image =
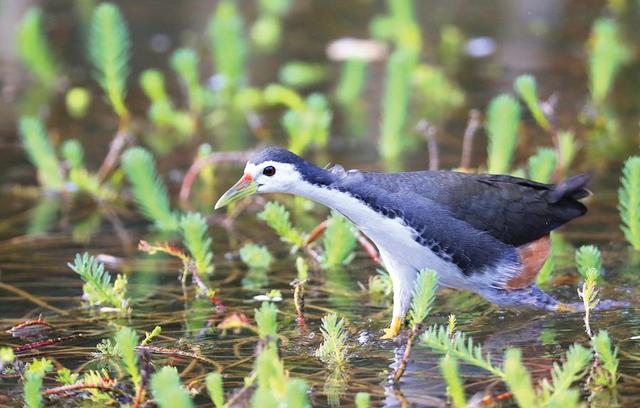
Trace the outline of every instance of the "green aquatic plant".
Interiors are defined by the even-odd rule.
[[[411,93],[411,76],[416,63],[416,58],[414,54],[400,49],[393,52],[387,63],[384,88],[381,131],[378,150],[384,159],[391,160],[397,160],[405,148],[407,143],[405,139],[406,124]]]
[[[309,266],[308,264],[303,257],[298,256],[296,259],[296,266],[297,278],[300,282],[304,282],[308,279],[309,273]]]
[[[525,103],[538,125],[547,131],[551,130],[551,124],[542,110],[538,99],[536,82],[534,77],[530,75],[520,75],[514,82],[514,89]]]
[[[122,327],[116,334],[114,339],[117,349],[119,355],[126,372],[131,380],[137,393],[139,392],[142,385],[142,375],[138,363],[138,358],[136,350],[139,344],[138,336],[134,329],[127,327]]]
[[[278,356],[278,349],[270,342],[257,357],[255,365],[255,379],[257,386],[250,405],[253,408],[277,408],[283,406],[291,408],[305,408],[310,407],[307,394],[309,388],[304,381],[299,379],[291,379],[285,371],[283,362]]]
[[[324,234],[323,243],[324,253],[322,259],[322,265],[326,268],[332,268],[342,266],[350,263],[355,255],[354,250],[357,244],[356,232],[355,228],[351,222],[337,212],[332,212],[327,221],[327,226]]]
[[[511,170],[511,166],[518,139],[518,130],[520,119],[520,108],[517,101],[509,95],[504,94],[498,96],[492,100],[488,107],[486,127],[489,140],[488,143],[488,149],[487,172],[493,174],[506,174]]]
[[[440,124],[444,122],[452,112],[459,108],[464,104],[465,98],[464,92],[453,82],[447,77],[444,71],[437,67],[427,64],[420,64],[414,71],[412,75],[412,89],[421,109],[421,114],[424,119],[431,123]]]
[[[437,288],[437,275],[435,271],[431,269],[425,269],[420,271],[415,279],[415,287],[412,296],[411,307],[409,313],[411,331],[407,341],[403,356],[394,373],[392,382],[397,383],[403,375],[406,369],[415,340],[421,330],[422,325],[431,310]]]
[[[224,398],[223,379],[220,373],[215,372],[207,375],[205,379],[205,382],[209,396],[215,407],[216,408],[223,408],[225,405]]]
[[[304,108],[305,102],[301,95],[296,92],[296,91],[279,84],[270,84],[264,88],[263,95],[264,99],[267,104],[272,105],[282,104],[292,110],[303,110]]]
[[[532,383],[530,373],[522,363],[522,352],[518,349],[510,348],[505,352],[504,365],[505,381],[509,389],[513,394],[518,406],[522,408],[533,408],[540,405]]]
[[[598,291],[596,284],[600,277],[600,270],[595,267],[589,267],[583,273],[584,283],[583,281],[582,289],[578,289],[578,296],[583,300],[584,314],[584,320],[585,330],[589,338],[593,336],[590,324],[590,317],[591,313],[597,306],[599,302]]]
[[[124,154],[122,160],[122,166],[133,188],[133,192],[134,198],[140,210],[145,217],[154,223],[155,227],[163,231],[177,231],[179,227],[178,217],[175,213],[171,211],[169,199],[166,187],[162,180],[157,174],[155,162],[151,154],[143,148],[139,147],[134,147],[127,150]]]
[[[619,365],[618,352],[618,348],[613,346],[611,338],[606,330],[600,330],[591,340],[591,344],[599,363],[596,367],[595,380],[596,384],[606,386],[610,388],[616,388],[618,377],[619,377],[618,370]]]
[[[19,119],[19,134],[30,161],[36,167],[40,184],[45,188],[52,190],[63,190],[65,183],[64,177],[61,169],[60,164],[45,128],[39,118],[28,116],[24,116]]]
[[[627,46],[622,39],[619,26],[613,18],[598,18],[593,24],[589,40],[589,86],[593,101],[598,105],[602,103],[610,92],[615,80],[617,74],[625,63],[630,60],[631,54]]]
[[[150,376],[150,387],[155,401],[159,408],[190,408],[194,406],[189,393],[182,385],[176,367],[164,366],[159,370]]]
[[[282,28],[282,19],[289,11],[293,3],[291,0],[257,0],[258,10],[258,16],[251,29],[251,37],[253,42],[257,48],[263,51],[271,52],[277,47],[281,40]]]
[[[73,87],[65,94],[65,104],[67,111],[72,118],[76,119],[80,119],[86,116],[90,106],[92,98],[90,91],[88,89],[81,87]]]
[[[234,1],[227,0],[223,0],[218,3],[215,12],[209,24],[209,34],[213,48],[213,57],[217,74],[221,75],[223,79],[223,89],[229,92],[233,92],[240,88],[244,80],[246,68],[247,50],[246,40],[244,36],[245,30],[243,21],[241,16]]]
[[[392,294],[393,290],[393,286],[390,275],[386,270],[382,269],[376,269],[376,274],[369,277],[368,284],[368,291],[370,295],[375,296],[388,296]]]
[[[32,72],[44,86],[51,87],[60,75],[60,68],[48,43],[42,26],[43,16],[42,10],[37,7],[30,7],[20,23],[17,32],[17,47],[18,53],[24,63]]]
[[[272,228],[278,235],[282,241],[292,245],[293,249],[297,250],[305,245],[306,238],[303,234],[293,227],[290,221],[290,213],[282,204],[272,201],[265,204],[264,210],[258,214],[258,218],[266,222],[268,226]]]
[[[268,249],[264,246],[252,243],[248,243],[243,246],[239,251],[240,258],[249,268],[254,269],[262,269],[264,270],[269,269],[273,259]]]
[[[148,112],[148,117],[156,126],[171,126],[173,123],[173,118],[176,113],[172,103],[167,94],[164,75],[160,71],[153,69],[147,69],[140,74],[139,79],[140,85],[144,92],[151,102]]]
[[[456,359],[447,354],[439,362],[440,369],[447,386],[447,393],[451,399],[452,405],[456,408],[463,408],[467,407],[466,396],[465,398],[463,383],[459,375],[458,364]]]
[[[558,234],[553,231],[550,235],[550,248],[548,256],[545,262],[539,272],[536,278],[536,285],[543,286],[549,284],[555,268],[556,268],[556,258],[559,252],[559,246],[561,245]]]
[[[355,404],[356,408],[369,408],[370,406],[370,394],[366,392],[357,392],[355,396]]]
[[[568,397],[565,394],[570,392],[571,385],[578,381],[586,375],[586,369],[592,358],[592,354],[590,350],[574,343],[568,350],[565,355],[565,362],[562,364],[554,363],[551,373],[551,382],[543,378],[541,386],[543,402],[544,400],[547,406],[565,406],[558,403]],[[577,399],[579,395],[576,393],[575,397],[569,395],[569,399]]]
[[[541,147],[537,149],[536,154],[530,157],[528,161],[528,174],[529,178],[535,181],[543,183],[549,183],[556,167],[557,159],[556,152],[553,148]]]
[[[335,93],[337,101],[343,105],[348,105],[356,102],[361,96],[366,80],[368,69],[368,63],[365,59],[359,58],[349,58],[343,63],[339,80]]]
[[[589,269],[595,269],[595,272],[598,277],[602,274],[602,265],[601,252],[595,245],[584,245],[576,250],[575,257],[575,262],[579,272],[584,279],[592,273]]]
[[[422,45],[422,37],[419,24],[417,22],[413,0],[387,0],[387,6],[389,10],[389,15],[385,16],[378,16],[371,21],[370,28],[373,37],[393,41],[395,46],[399,49],[409,52],[417,56],[421,49]]]
[[[62,145],[60,149],[60,153],[66,164],[69,169],[80,169],[84,167],[84,149],[81,143],[76,139],[67,139]]]
[[[211,251],[211,246],[212,240],[208,233],[208,225],[206,219],[199,213],[189,213],[182,216],[180,223],[180,227],[183,237],[185,245],[195,263],[198,273],[202,276],[213,273],[214,269],[213,262],[213,254]]]
[[[285,85],[295,88],[305,88],[316,85],[326,80],[328,75],[327,67],[319,64],[312,64],[299,61],[290,61],[280,68],[278,75],[279,81]]]
[[[302,108],[289,110],[282,116],[282,124],[286,131],[289,138],[289,150],[297,154],[301,154],[309,147],[313,145],[324,147],[328,143],[329,132],[332,116],[327,99],[322,94],[314,93],[307,97]]]
[[[0,347],[0,372],[2,372],[4,368],[5,367],[14,362],[15,358],[15,354],[13,353],[13,349],[9,347]]]
[[[450,338],[447,328],[443,326],[432,326],[425,331],[421,338],[421,343],[426,346],[436,351],[448,354],[453,357],[483,369],[498,377],[504,378],[503,370],[492,363],[490,355],[485,355],[480,345],[474,345],[472,338],[466,336],[459,332]]]
[[[255,320],[257,325],[259,337],[263,340],[277,339],[278,327],[277,319],[278,309],[273,303],[267,302],[263,302],[260,309],[255,309]]]
[[[461,29],[453,25],[446,24],[440,30],[440,38],[439,55],[442,62],[447,71],[453,73],[457,72],[461,64],[464,54],[465,36]]]
[[[334,312],[323,316],[322,321],[321,333],[323,337],[323,342],[317,350],[315,354],[319,359],[325,363],[335,367],[343,367],[347,362],[347,338],[348,334],[345,328],[343,319],[338,320],[338,316]]]
[[[197,54],[193,49],[187,48],[180,48],[173,53],[171,57],[171,68],[175,71],[185,87],[186,88],[189,102],[189,107],[192,112],[196,114],[200,114],[206,105],[207,94],[206,90],[200,85],[199,72],[198,73],[199,59]]]
[[[45,358],[33,359],[28,365],[24,373],[24,380],[25,380],[23,388],[24,398],[24,405],[28,408],[39,408],[43,406],[43,400],[41,392],[44,376],[53,369],[53,365],[51,361]]]
[[[621,180],[621,185],[618,191],[618,208],[622,222],[621,228],[627,240],[635,250],[640,250],[640,156],[633,156],[626,160],[623,168]]]
[[[415,280],[415,287],[413,293],[411,307],[409,313],[412,330],[417,330],[418,325],[421,325],[429,314],[431,310],[437,288],[437,275],[435,271],[430,269],[425,269],[419,273]]]
[[[575,158],[576,154],[580,148],[580,144],[576,141],[574,133],[570,131],[560,131],[558,134],[558,147],[560,152],[559,163],[559,167],[564,171],[568,170],[573,162]]]
[[[116,114],[120,117],[122,127],[126,127],[129,119],[129,112],[125,103],[127,77],[130,71],[129,63],[131,43],[128,29],[118,7],[111,3],[105,2],[96,7],[92,18],[89,36],[89,56],[94,67],[96,79],[107,96],[107,98]]]
[[[114,283],[111,282],[111,276],[109,272],[105,270],[104,264],[100,262],[94,257],[86,253],[82,254],[76,254],[73,263],[69,263],[68,266],[81,277],[84,282],[83,288],[84,296],[91,305],[96,305],[103,306],[107,304],[122,313],[126,313],[130,312],[129,305],[129,300],[127,297],[127,280],[126,275],[118,274]]]
[[[145,330],[145,337],[140,344],[141,346],[145,346],[146,345],[155,337],[161,334],[162,330],[161,326],[155,326],[153,330],[150,332],[146,332]]]

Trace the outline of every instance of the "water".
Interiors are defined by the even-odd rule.
[[[195,190],[191,204],[209,216],[216,267],[213,284],[226,308],[218,311],[208,300],[196,301],[190,288],[185,299],[178,278],[180,263],[162,256],[149,256],[136,251],[137,241],[176,241],[176,237],[155,234],[123,198],[113,205],[97,206],[87,198],[46,195],[34,188],[34,172],[25,159],[15,133],[16,99],[27,78],[4,50],[2,72],[18,84],[3,82],[6,107],[0,117],[0,282],[28,293],[65,313],[53,311],[4,288],[0,288],[0,329],[42,316],[54,327],[48,338],[79,333],[83,336],[23,356],[45,356],[73,370],[93,367],[92,352],[101,340],[112,336],[118,323],[134,327],[141,333],[162,325],[162,335],[151,344],[161,347],[177,347],[200,354],[214,363],[153,356],[154,363],[177,365],[186,384],[198,387],[206,373],[221,368],[227,392],[240,387],[253,366],[256,337],[247,332],[225,334],[212,330],[226,316],[238,311],[250,317],[259,305],[252,297],[271,289],[281,289],[285,300],[279,304],[281,333],[287,340],[280,348],[287,370],[311,384],[313,405],[352,405],[355,392],[368,391],[375,402],[394,407],[408,402],[417,406],[443,406],[447,394],[437,364],[441,356],[420,347],[415,349],[407,372],[396,389],[387,379],[402,353],[402,344],[378,340],[390,317],[390,299],[375,299],[362,289],[377,267],[361,249],[352,264],[343,270],[313,272],[306,290],[306,328],[297,327],[289,282],[295,277],[294,256],[254,215],[262,202],[250,206],[230,229],[220,214],[211,212],[213,200],[241,174],[241,165],[219,166],[214,191]],[[496,51],[485,58],[468,58],[456,79],[466,92],[467,102],[438,133],[443,168],[457,166],[468,108],[484,108],[492,96],[510,89],[514,77],[525,72],[536,76],[542,96],[558,93],[557,120],[561,128],[573,129],[580,140],[588,140],[590,130],[576,120],[587,99],[584,44],[592,20],[601,14],[602,2],[526,1],[490,2],[423,1],[418,7],[429,59],[435,59],[436,50],[428,46],[436,41],[442,20],[458,25],[468,37],[491,37]],[[632,301],[632,308],[595,313],[592,320],[593,329],[608,329],[621,351],[619,401],[624,407],[639,405],[640,342],[631,338],[640,334],[640,315],[637,308],[639,255],[628,250],[618,226],[616,193],[620,161],[637,151],[637,60],[620,75],[613,100],[620,122],[620,139],[629,141],[622,149],[595,152],[585,147],[573,170],[594,172],[589,214],[561,230],[560,235],[573,247],[588,243],[601,246],[607,271],[601,297]],[[460,328],[498,357],[509,346],[522,347],[525,361],[536,377],[544,377],[570,344],[588,342],[580,314],[560,315],[503,311],[468,293],[441,291],[428,323],[445,323],[450,312],[456,314]],[[209,44],[202,34],[215,4],[207,1],[119,3],[131,27],[134,47],[133,69],[128,101],[134,112],[136,134],[144,134],[146,101],[136,84],[137,72],[152,66],[169,72],[167,47],[196,43],[205,53]],[[250,59],[250,82],[260,87],[276,80],[278,67],[289,59],[325,63],[324,44],[340,36],[367,37],[369,18],[385,11],[384,2],[359,0],[354,2],[324,1],[299,2],[286,20],[283,46],[272,56],[252,55]],[[84,143],[90,168],[97,169],[117,124],[90,78],[83,54],[79,2],[53,1],[45,5],[52,40],[61,50],[72,82],[91,87],[95,97],[89,117],[74,122],[65,115],[63,98],[57,95],[50,102],[50,126],[60,138],[77,137]],[[379,169],[374,140],[378,129],[384,65],[374,64],[367,83],[363,138],[353,137],[347,114],[336,107],[330,149],[310,157],[318,163],[337,162],[348,168]],[[113,320],[81,305],[82,282],[65,264],[83,250],[102,257],[111,273],[127,273],[134,302],[131,318]],[[340,376],[332,372],[313,355],[320,342],[319,319],[330,309],[345,317],[350,331],[349,366]],[[248,240],[268,246],[277,261],[268,274],[249,272],[239,260],[237,249]],[[174,196],[196,150],[190,145],[157,160]],[[467,396],[502,393],[504,386],[473,367],[462,366]],[[537,145],[551,145],[547,137],[526,117],[518,155],[522,163]],[[16,378],[0,379],[0,405],[20,405],[21,385]],[[577,279],[559,279],[550,292],[564,300],[577,301]],[[403,163],[407,170],[427,167],[426,147],[420,145]],[[308,229],[321,220],[326,211],[317,205],[310,214],[298,214],[294,221]],[[571,250],[559,254],[557,276],[575,277]],[[276,144],[285,140],[277,125],[279,111],[264,116]],[[472,165],[484,163],[484,136],[477,136]],[[26,343],[0,331],[0,344],[14,346]],[[26,5],[3,4],[8,21]],[[242,6],[247,17],[255,11],[248,2]],[[179,91],[176,82],[168,82],[175,96]],[[319,90],[330,91],[331,84],[322,84]],[[211,72],[208,61],[202,72]]]

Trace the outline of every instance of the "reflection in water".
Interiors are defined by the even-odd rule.
[[[28,235],[39,235],[44,234],[51,230],[54,224],[58,221],[61,204],[61,198],[58,196],[45,196],[39,200],[35,207],[31,211],[27,232]]]

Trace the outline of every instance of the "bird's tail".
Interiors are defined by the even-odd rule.
[[[587,197],[591,195],[590,191],[586,189],[586,185],[589,181],[591,176],[587,173],[583,173],[569,178],[562,181],[555,186],[553,188],[549,193],[548,198],[550,203],[557,203],[564,199],[568,199],[579,200]]]

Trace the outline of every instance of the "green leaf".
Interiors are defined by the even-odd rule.
[[[156,403],[160,408],[190,408],[194,406],[189,393],[182,385],[177,371],[175,367],[165,366],[151,376],[150,385],[153,396]]]
[[[245,76],[247,55],[247,49],[244,24],[241,16],[234,1],[226,0],[219,1],[215,12],[209,24],[209,34],[213,48],[214,61],[217,73],[222,75],[224,83],[224,90],[233,91],[238,89],[244,80]]]
[[[540,405],[532,383],[530,374],[521,361],[521,350],[510,348],[505,353],[504,369],[505,375],[505,381],[510,390],[513,394],[519,407],[524,408],[534,408]]]
[[[518,135],[518,130],[520,119],[520,108],[518,102],[511,96],[504,94],[498,96],[492,100],[488,108],[486,126],[489,139],[488,146],[488,173],[495,174],[506,174],[510,171],[514,153],[517,145]]]
[[[213,256],[211,249],[212,240],[208,235],[208,225],[206,219],[199,213],[188,213],[181,218],[180,225],[186,246],[195,262],[198,273],[202,276],[212,273],[214,269],[212,260]]]
[[[265,302],[261,304],[261,308],[255,310],[255,318],[258,329],[258,333],[261,339],[265,340],[269,338],[276,339],[278,328],[277,317],[278,309],[273,303]]]
[[[189,48],[180,48],[174,52],[171,58],[171,66],[178,75],[184,84],[186,88],[188,96],[190,110],[197,114],[201,113],[204,107],[207,97],[205,89],[200,85],[199,72],[198,73],[199,59],[197,53],[193,50]]]
[[[327,226],[324,235],[323,242],[324,254],[322,258],[322,265],[326,268],[333,268],[350,263],[354,256],[353,252],[357,244],[356,231],[351,222],[333,210],[327,221]]]
[[[52,86],[54,82],[60,75],[60,69],[54,57],[42,28],[42,12],[40,8],[36,7],[30,7],[20,23],[17,33],[17,45],[18,53],[23,61],[41,82],[44,86]]]
[[[345,365],[347,361],[346,350],[346,343],[348,334],[345,328],[343,319],[338,320],[337,313],[326,314],[322,319],[321,333],[323,337],[323,342],[316,351],[316,357],[326,363],[337,367],[341,367]]]
[[[589,85],[593,99],[596,104],[601,104],[609,93],[613,85],[615,78],[621,67],[631,59],[632,54],[622,39],[619,27],[615,20],[611,18],[599,18],[593,23],[589,43]]]
[[[447,393],[451,399],[453,406],[457,408],[463,408],[467,407],[466,399],[464,391],[463,382],[459,374],[458,365],[457,360],[449,355],[447,355],[440,360],[440,369],[447,385]]]
[[[207,375],[205,380],[206,386],[210,397],[216,408],[222,408],[225,406],[224,399],[223,381],[221,373],[211,373]]]
[[[118,7],[111,3],[105,2],[96,7],[91,22],[89,37],[89,56],[94,67],[96,78],[106,95],[116,114],[121,118],[127,118],[129,114],[124,100],[126,93],[126,82],[130,69],[129,64],[131,43],[128,29]]]
[[[514,88],[525,103],[539,126],[548,131],[551,129],[551,125],[542,111],[540,107],[538,99],[536,82],[533,76],[529,75],[521,75],[514,81]]]
[[[640,156],[634,156],[627,159],[624,165],[621,180],[621,185],[618,191],[618,208],[622,222],[621,228],[625,237],[635,250],[640,250]]]
[[[584,279],[587,279],[589,274],[595,274],[592,278],[596,282],[602,274],[602,263],[600,250],[595,245],[584,245],[576,250],[575,256],[575,260],[578,270]]]
[[[416,329],[419,324],[422,324],[430,312],[434,300],[437,287],[437,273],[433,270],[429,269],[425,269],[420,272],[416,278],[410,312],[411,322],[412,329]]]
[[[272,262],[272,256],[268,250],[265,246],[259,245],[252,243],[247,243],[239,250],[239,254],[242,261],[244,263],[251,269],[259,269],[268,270]]]
[[[138,365],[138,357],[136,351],[136,349],[139,345],[137,333],[132,328],[124,327],[119,330],[115,337],[115,342],[127,372],[131,379],[137,391],[142,383],[142,377]]]
[[[109,303],[113,307],[122,311],[123,313],[128,311],[128,305],[129,301],[126,297],[126,280],[123,288],[122,286],[118,290],[115,285],[111,283],[111,275],[105,269],[103,263],[97,261],[95,257],[91,256],[87,253],[81,254],[76,254],[73,264],[69,263],[68,265],[74,272],[78,273],[85,283],[83,289],[85,296],[89,302],[94,305],[102,305]]]
[[[447,328],[443,326],[432,326],[421,336],[421,343],[426,346],[436,351],[448,354],[455,358],[483,369],[498,377],[504,378],[505,374],[500,368],[493,365],[490,354],[484,354],[480,345],[474,345],[472,338],[467,338],[463,333],[457,332],[451,339]]]
[[[53,369],[53,364],[47,358],[43,358],[39,359],[33,359],[26,368],[25,375],[25,380],[23,388],[25,406],[29,408],[39,408],[43,406],[43,400],[41,395],[41,391],[44,377],[47,373]]]
[[[528,163],[528,168],[529,178],[535,181],[543,183],[549,183],[556,167],[557,159],[555,150],[551,148],[542,147],[537,149],[536,155],[530,157]]]
[[[268,202],[265,206],[263,211],[258,214],[258,218],[266,222],[279,236],[282,241],[288,243],[294,247],[295,249],[303,247],[305,243],[305,237],[296,229],[292,225],[290,221],[290,213],[282,204],[275,202]]]
[[[606,384],[608,387],[613,388],[617,385],[619,360],[618,357],[618,348],[613,346],[610,336],[606,330],[600,330],[592,340],[592,346],[599,358],[601,363],[601,369],[605,371]]]
[[[155,226],[162,231],[177,231],[179,227],[177,216],[171,211],[168,194],[165,185],[162,180],[157,174],[155,162],[151,154],[143,148],[139,147],[132,147],[125,152],[122,159],[122,166],[129,180],[133,187],[133,194],[138,207],[146,218],[154,222]]]
[[[65,182],[59,162],[44,126],[38,118],[29,116],[22,116],[19,121],[19,134],[29,159],[38,171],[38,178],[43,187],[53,190],[63,190]]]
[[[405,138],[406,124],[411,94],[411,75],[416,63],[416,57],[414,53],[398,48],[390,57],[387,63],[383,99],[381,132],[379,144],[379,152],[385,159],[394,160],[398,158],[404,150],[407,144]]]

